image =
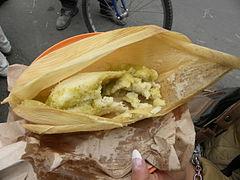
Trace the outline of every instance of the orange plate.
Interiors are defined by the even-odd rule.
[[[56,44],[52,46],[45,51],[34,60],[35,61],[44,56],[56,50],[71,44],[78,41],[88,37],[90,37],[101,33],[99,32],[95,32],[97,33],[92,33],[77,35],[72,37],[59,42],[59,43]]]

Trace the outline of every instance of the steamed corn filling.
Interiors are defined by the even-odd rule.
[[[66,110],[72,112],[79,112],[87,114],[102,116],[110,114],[118,115],[128,110],[143,108],[154,108],[164,106],[165,103],[161,96],[160,89],[160,84],[156,83],[158,76],[157,72],[155,70],[147,68],[143,66],[126,66],[117,71],[83,73],[70,78],[60,83],[53,89],[46,102],[46,104],[54,108]]]

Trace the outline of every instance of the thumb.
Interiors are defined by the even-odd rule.
[[[132,155],[132,180],[147,180],[149,177],[149,175],[146,163],[145,162],[142,158],[141,155],[138,150],[133,150]]]

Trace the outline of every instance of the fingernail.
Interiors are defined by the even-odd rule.
[[[139,159],[142,159],[142,157],[139,151],[135,149],[134,151],[133,149],[132,155],[132,159],[137,159],[135,158]]]
[[[138,150],[133,150],[132,155],[132,161],[133,159],[134,167],[135,169],[141,166],[142,166],[143,162],[142,157]]]

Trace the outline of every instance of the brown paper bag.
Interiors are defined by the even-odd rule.
[[[56,179],[73,179],[77,177],[83,177],[89,179],[120,179],[128,175],[131,170],[131,153],[134,149],[138,149],[149,164],[163,170],[177,170],[182,169],[189,160],[194,147],[194,130],[189,113],[186,107],[182,106],[172,113],[160,118],[155,118],[147,119],[130,126],[113,130],[94,132],[86,132],[65,134],[53,135],[41,135],[31,134],[27,136],[28,145],[23,159],[30,160],[34,168],[40,179],[48,179],[59,177]]]
[[[0,179],[3,180],[37,180],[36,174],[34,172],[32,166],[29,162],[25,161],[21,158],[24,153],[25,155],[25,149],[27,144],[26,141],[21,140],[24,135],[25,137],[25,130],[24,128],[20,126],[21,121],[18,121],[14,122],[0,123]]]

